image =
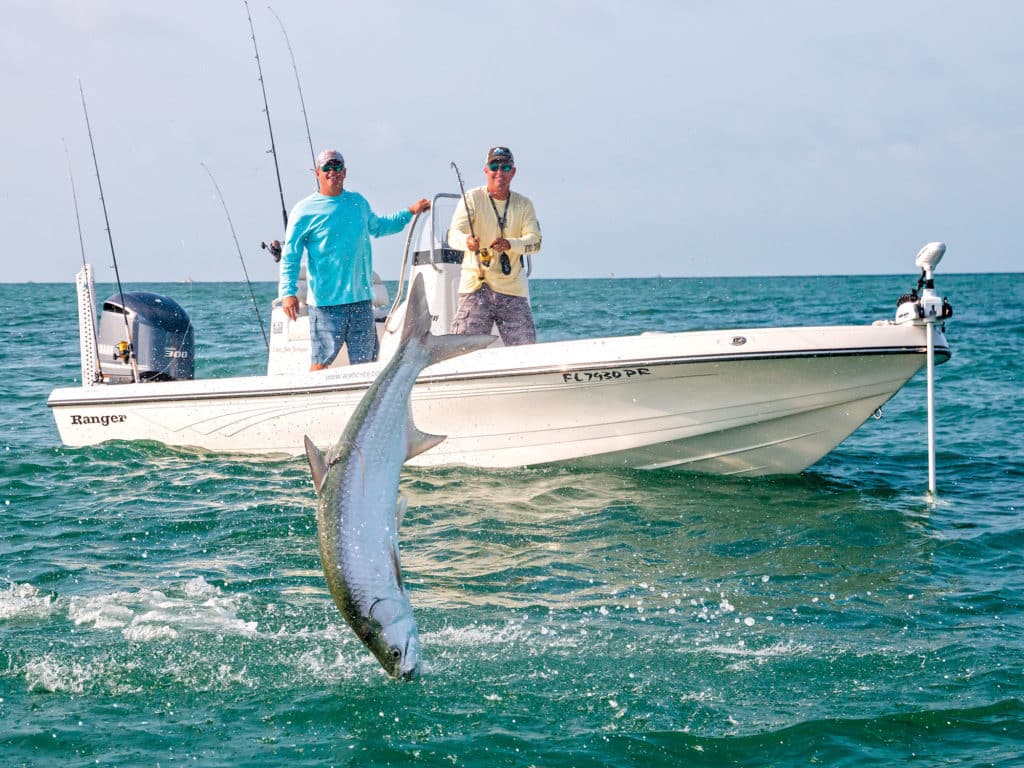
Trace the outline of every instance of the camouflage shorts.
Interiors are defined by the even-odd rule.
[[[535,327],[529,302],[525,297],[513,296],[494,292],[488,285],[483,284],[479,290],[468,294],[460,294],[458,307],[449,331],[454,334],[490,334],[495,323],[503,343],[507,346],[511,346],[536,343]]]

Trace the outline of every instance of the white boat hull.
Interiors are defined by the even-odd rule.
[[[801,472],[837,446],[925,365],[925,327],[912,323],[865,326],[751,329],[660,334],[560,342],[484,350],[425,369],[412,392],[412,408],[419,429],[449,436],[441,445],[409,462],[420,466],[461,465],[501,469],[557,463],[585,467],[675,468],[719,474],[760,475]],[[382,363],[294,375],[97,386],[55,389],[49,400],[63,443],[70,446],[94,445],[109,440],[145,440],[218,452],[300,455],[305,434],[321,447],[334,443]],[[950,356],[945,337],[936,332],[936,352],[940,362]]]

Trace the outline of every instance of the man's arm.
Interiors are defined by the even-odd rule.
[[[540,251],[542,238],[540,226],[532,202],[527,198],[521,197],[523,209],[522,218],[522,224],[518,237],[506,237],[510,244],[510,251],[511,255],[534,254]]]
[[[367,223],[367,228],[370,235],[376,238],[401,232],[404,228],[411,220],[413,215],[410,209],[407,208],[386,216],[378,216],[371,210],[368,211]]]
[[[290,216],[281,252],[279,286],[279,296],[282,301],[282,309],[290,319],[295,320],[298,316],[297,284],[301,268],[302,253],[304,248],[305,231],[298,226],[301,218],[294,210]]]

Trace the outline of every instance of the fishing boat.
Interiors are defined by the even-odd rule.
[[[723,329],[566,340],[513,347],[495,346],[425,368],[410,398],[418,429],[448,436],[443,443],[409,462],[421,466],[465,465],[490,469],[558,465],[594,468],[676,469],[717,474],[753,476],[801,472],[827,454],[891,399],[920,370],[951,357],[942,326],[952,312],[947,300],[936,295],[932,270],[946,249],[941,243],[930,243],[916,257],[922,274],[916,288],[900,298],[895,317],[863,325]],[[377,298],[380,358],[371,364],[349,365],[343,353],[329,370],[309,372],[309,323],[304,304],[297,320],[289,320],[275,300],[271,313],[267,375],[205,379],[193,379],[193,328],[185,311],[168,297],[138,292],[116,295],[104,302],[97,331],[94,290],[88,265],[77,276],[83,385],[54,389],[48,400],[64,445],[87,446],[110,441],[146,441],[235,454],[300,455],[305,435],[324,448],[336,441],[359,400],[397,348],[404,307],[401,297],[417,274],[423,274],[435,334],[446,332],[456,306],[461,253],[448,248],[443,238],[456,195],[438,194],[429,214],[416,218],[409,230],[395,302]]]

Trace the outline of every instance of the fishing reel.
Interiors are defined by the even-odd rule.
[[[261,248],[269,251],[274,260],[275,263],[279,263],[282,257],[282,245],[280,241],[276,240],[272,240],[269,244],[265,242],[261,242]]]
[[[127,364],[131,355],[131,345],[126,341],[122,340],[115,345],[112,358],[115,361],[119,361],[122,363]]]
[[[489,268],[492,260],[492,253],[488,248],[482,248],[478,255],[478,262],[483,269]],[[510,257],[506,252],[502,252],[499,259],[500,267],[502,274],[508,276],[512,272]]]

